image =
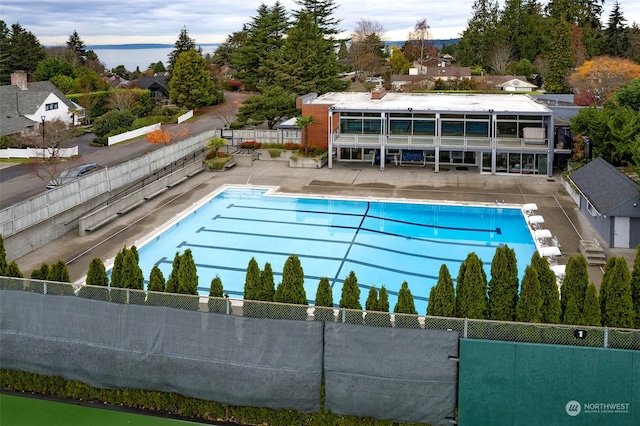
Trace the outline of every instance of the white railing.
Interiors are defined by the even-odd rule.
[[[194,112],[192,111],[194,110],[191,110],[186,113],[178,117],[177,122],[178,124],[182,124],[185,121],[193,117]]]
[[[112,136],[108,138],[108,145],[115,144],[127,140],[139,137],[160,129],[161,129],[161,123],[158,123],[140,128],[120,134]]]

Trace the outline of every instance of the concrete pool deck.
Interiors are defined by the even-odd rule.
[[[314,195],[411,199],[456,202],[462,203],[515,204],[535,203],[538,207],[537,214],[544,216],[544,225],[560,242],[562,254],[557,260],[559,264],[566,264],[570,256],[579,255],[579,241],[596,239],[603,244],[596,231],[581,214],[576,205],[560,183],[560,176],[498,176],[479,174],[475,171],[463,171],[452,168],[436,173],[429,167],[396,167],[391,164],[383,171],[366,163],[335,163],[333,168],[312,169],[290,168],[285,161],[254,161],[251,167],[237,166],[224,172],[202,172],[150,201],[124,216],[84,237],[78,236],[77,229],[16,261],[26,277],[42,263],[53,264],[59,259],[67,262],[71,280],[76,281],[86,275],[91,258],[98,257],[107,262],[123,247],[132,245],[222,185],[259,185],[278,186],[281,192]],[[607,257],[624,255],[631,269],[635,253],[635,249],[610,249],[603,245]],[[602,277],[601,267],[589,266],[589,278],[599,287]],[[527,265],[518,265],[519,270]]]

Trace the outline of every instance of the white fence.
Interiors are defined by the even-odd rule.
[[[59,148],[61,149],[51,148],[42,149],[34,148],[14,148],[0,149],[0,158],[49,158],[53,156],[56,156],[60,158],[67,158],[78,155],[78,146],[68,148]]]
[[[300,129],[280,129],[274,130],[254,129],[252,130],[221,130],[219,136],[220,136],[228,140],[230,145],[239,145],[243,142],[254,141],[262,143],[301,143],[301,133]]]
[[[191,137],[126,162],[111,168],[106,168],[90,174],[72,183],[55,188],[23,202],[11,206],[0,211],[0,235],[6,238],[77,206],[101,194],[123,187],[176,161],[205,146],[208,140],[215,136],[215,129]]]
[[[189,119],[193,117],[193,110],[191,110],[186,113],[178,117],[177,122],[179,124],[180,124]]]
[[[161,130],[161,123],[156,123],[156,124],[144,127],[110,137],[108,139],[108,145],[115,144],[127,140],[139,137],[157,130]]]

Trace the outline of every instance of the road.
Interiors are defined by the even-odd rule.
[[[95,136],[89,133],[79,137],[70,142],[68,146],[78,146],[79,158],[73,160],[73,165],[95,162],[104,167],[110,167],[163,147],[163,145],[147,143],[145,137],[107,147],[96,147],[89,145]],[[36,165],[27,163],[8,166],[5,162],[0,170],[0,210],[45,192],[45,180],[38,176]],[[224,127],[223,110],[227,106],[223,105],[204,108],[196,112],[194,118],[185,123],[164,125],[163,129],[168,131],[176,141],[216,128]],[[249,95],[233,92],[225,92],[226,105],[234,105],[237,101],[241,101]]]

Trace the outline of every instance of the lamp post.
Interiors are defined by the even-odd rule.
[[[44,116],[41,116],[42,124],[42,139],[44,145],[45,137],[45,122],[46,116],[42,115]]]

